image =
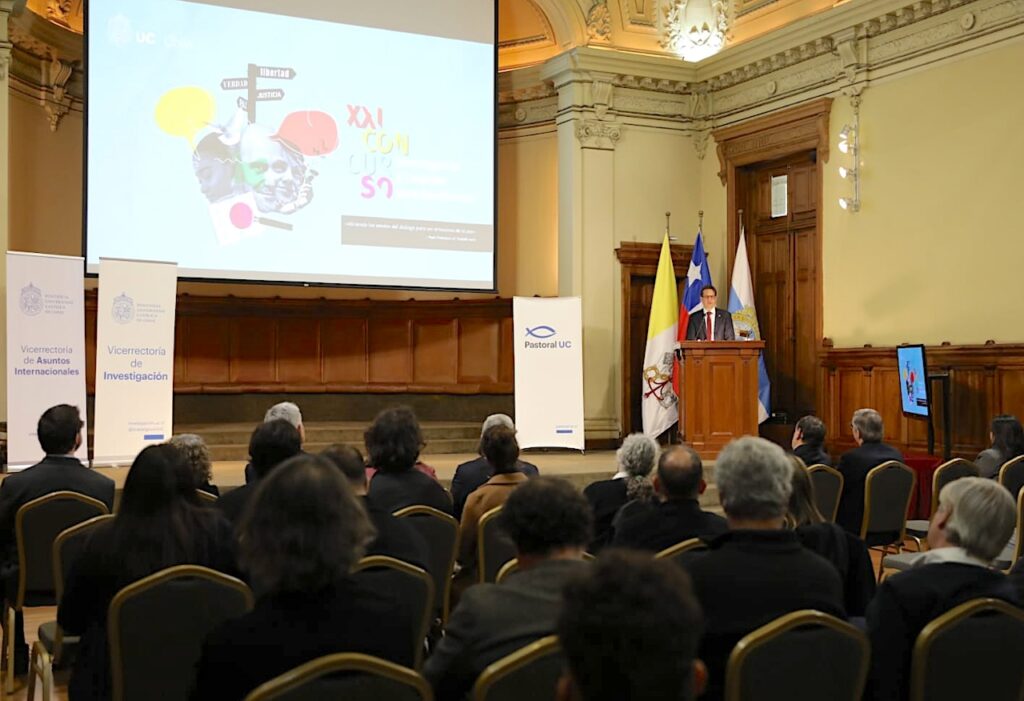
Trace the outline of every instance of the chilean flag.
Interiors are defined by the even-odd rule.
[[[701,291],[705,286],[713,284],[703,242],[702,232],[698,230],[691,259],[686,277],[686,286],[680,308],[678,327],[678,340],[683,342],[686,338],[686,333],[689,315],[701,307]]]

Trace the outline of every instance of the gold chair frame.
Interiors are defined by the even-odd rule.
[[[433,615],[435,594],[433,578],[424,569],[392,557],[380,555],[375,555],[362,558],[353,569],[353,573],[371,569],[390,569],[415,577],[425,583],[427,587],[427,605],[418,629],[414,631],[413,644],[415,652],[414,657],[414,669],[418,670],[422,668],[424,644],[428,634]]]
[[[53,675],[53,666],[60,662],[63,649],[64,636],[62,628],[57,624],[55,632],[52,655],[39,639],[31,647],[27,693],[27,699],[34,699],[35,681],[38,676],[42,686],[43,701],[51,701],[54,686]],[[84,531],[89,530],[115,518],[110,514],[103,514],[92,518],[62,531],[54,541],[52,555],[56,599],[58,606],[63,596],[64,584],[64,576],[61,552],[64,542]]]
[[[515,572],[519,570],[519,563],[518,558],[513,558],[513,559],[505,563],[498,572],[495,578],[495,583],[498,584],[502,583],[507,577]]]
[[[830,628],[846,635],[856,642],[861,651],[861,660],[858,673],[859,682],[851,692],[850,699],[860,699],[865,687],[870,661],[870,644],[865,633],[847,622],[821,612],[812,610],[801,610],[784,615],[744,636],[732,650],[727,663],[724,701],[742,701],[742,668],[748,656],[760,646],[799,627],[814,625]]]
[[[485,669],[474,684],[471,696],[472,701],[486,701],[490,688],[507,675],[536,660],[547,655],[560,651],[560,643],[557,635],[551,635],[540,639],[494,662]]]
[[[200,489],[195,489],[196,493],[200,503],[206,505],[211,505],[217,502],[219,497],[215,495]]]
[[[421,675],[412,670],[383,659],[359,653],[337,653],[313,660],[262,684],[246,696],[244,701],[272,701],[308,682],[319,677],[340,672],[359,672],[381,676],[414,688],[420,695],[422,701],[434,701],[431,687]]]
[[[454,530],[455,538],[446,571],[441,617],[442,623],[447,623],[450,611],[451,583],[455,563],[459,549],[459,543],[461,536],[458,522],[450,515],[441,511],[425,505],[412,505],[393,512],[394,517],[401,518],[412,516],[424,515],[439,519],[448,525]]]
[[[903,543],[906,538],[906,525],[909,506],[917,485],[916,473],[906,465],[898,461],[891,460],[882,463],[871,469],[867,474],[865,479],[864,510],[859,535],[862,541],[866,539],[871,512],[872,483],[876,475],[888,470],[896,468],[910,473],[911,483],[903,509],[902,525],[895,546],[894,554],[899,554],[903,548]],[[889,549],[892,544],[879,546],[871,546],[871,549],[880,550],[879,566],[876,580],[881,581],[885,555],[889,553]]]
[[[485,568],[485,551],[486,553],[484,533],[486,526],[499,517],[503,509],[503,505],[499,505],[485,512],[480,518],[477,525],[477,559],[478,583],[487,583]],[[506,561],[499,569],[498,573],[503,569]],[[495,579],[497,582],[497,572]]]
[[[983,611],[993,611],[1001,613],[1024,623],[1024,611],[1004,601],[990,598],[982,598],[969,601],[950,610],[928,623],[917,637],[913,650],[909,701],[925,701],[926,679],[928,656],[935,639],[948,628]]]
[[[824,472],[834,477],[838,478],[839,485],[838,494],[841,497],[845,484],[845,477],[840,471],[830,466],[819,463],[806,467],[809,479],[815,472]],[[837,498],[831,514],[823,514],[831,523],[835,523],[839,505],[841,499]],[[813,486],[813,478],[812,480],[812,488]]]
[[[662,550],[654,555],[654,559],[669,559],[681,554],[694,550],[707,549],[707,545],[701,538],[692,538],[677,543]]]
[[[27,513],[52,501],[71,499],[96,508],[100,515],[109,515],[109,509],[102,501],[76,492],[64,490],[51,493],[32,500],[19,507],[15,519],[15,535],[19,567],[17,593],[14,602],[4,601],[4,623],[0,653],[0,672],[3,676],[0,686],[0,692],[4,696],[13,693],[15,644],[14,628],[16,612],[21,610],[24,606],[27,573],[24,564],[26,560],[26,550],[23,534],[23,522]]]
[[[977,469],[973,463],[962,458],[954,458],[943,463],[936,468],[932,476],[931,502],[929,514],[934,515],[938,507],[939,501],[939,494],[943,485],[941,481],[941,473],[952,467],[961,463],[967,465],[974,467],[974,476],[977,476]],[[917,545],[918,552],[922,552],[926,543],[919,537],[911,533],[909,536]]]
[[[122,607],[132,598],[137,595],[174,579],[187,578],[205,579],[234,589],[242,595],[248,609],[252,609],[254,602],[253,594],[249,587],[240,580],[212,569],[196,565],[177,565],[159,571],[124,587],[115,595],[108,609],[107,623],[112,675],[112,701],[124,701],[124,667],[121,636],[119,625]]]
[[[999,470],[997,478],[998,482],[1005,487],[1006,485],[1007,476],[1010,470],[1015,468],[1022,463],[1024,463],[1024,454],[1011,459],[1003,463]]]

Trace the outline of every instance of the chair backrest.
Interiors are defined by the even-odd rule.
[[[500,516],[503,506],[498,506],[484,513],[479,520],[477,527],[477,546],[478,578],[480,583],[495,582],[498,573],[505,564],[511,560],[516,558],[517,552],[515,545],[500,525]]]
[[[1024,525],[1024,488],[1018,493],[1017,500],[1017,518],[1015,530],[1015,540],[1013,557],[1010,568],[1024,555]]]
[[[1024,647],[1024,612],[1008,603],[993,599],[977,599],[958,606],[930,622],[919,634],[913,650],[910,700],[915,701],[952,701],[981,696],[988,699],[1021,699],[1024,688],[1024,666],[1020,665],[1019,653]]]
[[[728,660],[725,687],[725,701],[740,701],[744,699],[786,699],[790,701],[814,701],[819,699],[859,701],[865,685],[870,659],[870,648],[866,635],[854,626],[821,612],[806,610],[787,614],[745,636],[737,643]]]
[[[54,541],[52,552],[52,565],[54,576],[54,583],[57,603],[60,604],[67,575],[78,558],[83,552],[89,537],[96,527],[113,519],[114,515],[104,514],[77,524],[61,532]]]
[[[930,514],[934,515],[938,507],[940,492],[945,485],[964,477],[979,476],[978,467],[973,463],[961,458],[954,458],[940,465],[933,474],[932,483],[932,497]]]
[[[128,699],[187,698],[193,685],[195,670],[206,635],[225,620],[240,616],[253,607],[253,594],[243,582],[208,568],[192,565],[178,565],[153,574],[123,588],[113,599],[108,610],[108,636],[111,660],[113,701]]]
[[[824,464],[816,464],[807,468],[808,475],[811,481],[813,488],[815,504],[821,514],[830,522],[834,522],[835,520],[844,484],[844,476],[837,470]]]
[[[515,572],[519,569],[519,563],[518,558],[514,558],[504,564],[498,572],[495,578],[495,583],[499,584],[503,582],[507,577]]]
[[[892,534],[893,542],[902,542],[905,537],[905,529],[909,505],[916,483],[916,474],[907,466],[897,461],[887,461],[877,466],[868,472],[865,483],[864,513],[860,534],[861,539],[867,540],[868,534]]]
[[[682,566],[684,562],[687,558],[680,557],[693,551],[708,550],[707,544],[699,538],[691,538],[675,544],[657,553],[654,557],[657,559],[664,559],[674,561]]]
[[[338,653],[315,659],[261,685],[245,697],[245,701],[322,701],[326,699],[344,699],[348,701],[432,701],[433,697],[429,684],[416,672],[383,659],[358,653]]]
[[[553,701],[555,697],[555,688],[564,666],[564,659],[557,636],[547,636],[493,663],[485,669],[475,683],[472,694],[473,701],[521,701],[526,698],[532,701]]]
[[[196,492],[200,505],[212,505],[217,503],[218,496],[206,491],[197,488]]]
[[[98,500],[72,491],[58,491],[27,502],[19,508],[16,515],[15,532],[19,560],[18,589],[13,608],[19,609],[26,603],[26,596],[41,595],[55,598],[55,581],[52,556],[54,543],[59,534],[70,527],[97,516],[110,513],[105,504]]]
[[[1001,467],[999,471],[998,480],[1002,485],[1008,489],[1015,498],[1024,486],[1024,454],[1005,462]]]
[[[403,601],[416,602],[419,612],[418,623],[411,642],[415,669],[421,669],[424,644],[433,616],[435,600],[433,578],[423,569],[391,557],[383,556],[368,556],[359,561],[353,571],[357,577],[365,580],[373,588],[394,593]]]
[[[435,613],[444,623],[448,620],[451,580],[458,549],[459,524],[452,516],[429,506],[416,505],[404,508],[394,513],[395,517],[404,518],[419,532],[426,542],[428,550],[427,570],[434,579]]]

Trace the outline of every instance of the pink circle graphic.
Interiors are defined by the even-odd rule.
[[[237,228],[241,229],[245,229],[251,226],[253,222],[253,213],[251,207],[244,203],[237,203],[231,207],[229,215],[231,223]]]

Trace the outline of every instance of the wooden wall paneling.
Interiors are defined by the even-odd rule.
[[[186,344],[188,329],[188,325],[186,319],[178,318],[175,323],[174,346],[174,359],[173,372],[175,378],[185,378],[187,372],[186,355],[184,351]]]
[[[497,383],[499,378],[500,324],[494,319],[464,319],[461,323],[461,331],[459,339],[459,382]]]
[[[182,379],[176,376],[175,383],[196,387],[207,385],[227,384],[231,382],[230,358],[232,353],[231,342],[231,325],[218,318],[188,317],[179,317],[178,323],[186,328],[181,349],[185,367],[185,375]]]
[[[1024,418],[1024,367],[997,368],[995,378],[997,405],[1008,413],[1014,413],[1020,418]]]
[[[500,351],[499,382],[511,384],[514,382],[514,366],[515,344],[517,339],[514,338],[514,324],[511,318],[501,319],[500,340]]]
[[[364,386],[369,382],[369,360],[367,338],[367,320],[362,318],[340,318],[338,319],[324,319],[322,327],[323,350],[323,379],[328,387],[349,385]]]
[[[412,345],[412,321],[406,318],[369,318],[368,325],[369,380],[372,383],[405,385],[413,381]]]
[[[319,384],[323,381],[321,343],[321,324],[319,319],[298,317],[277,319],[277,344],[276,355],[277,375],[276,380],[281,383],[299,385]]]
[[[453,319],[442,320],[420,320],[413,322],[413,381],[417,383],[445,385],[453,385],[457,383],[457,324]]]
[[[874,367],[871,372],[871,404],[865,405],[878,411],[882,415],[886,439],[903,443],[907,442],[907,419],[903,416],[901,399],[898,391],[899,383],[899,373],[897,367]]]
[[[85,369],[87,393],[94,393],[96,373],[96,355],[97,323],[95,303],[95,297],[94,297],[91,311],[89,308],[88,299],[86,304],[85,325],[86,346],[85,351]]]
[[[231,325],[231,344],[230,383],[235,384],[245,383],[277,385],[276,368],[277,318],[262,316],[248,316],[235,319]]]
[[[951,373],[952,415],[953,451],[961,451],[986,442],[994,403],[995,386],[994,381],[994,368],[974,367],[957,367]],[[943,424],[938,423],[937,428]]]

